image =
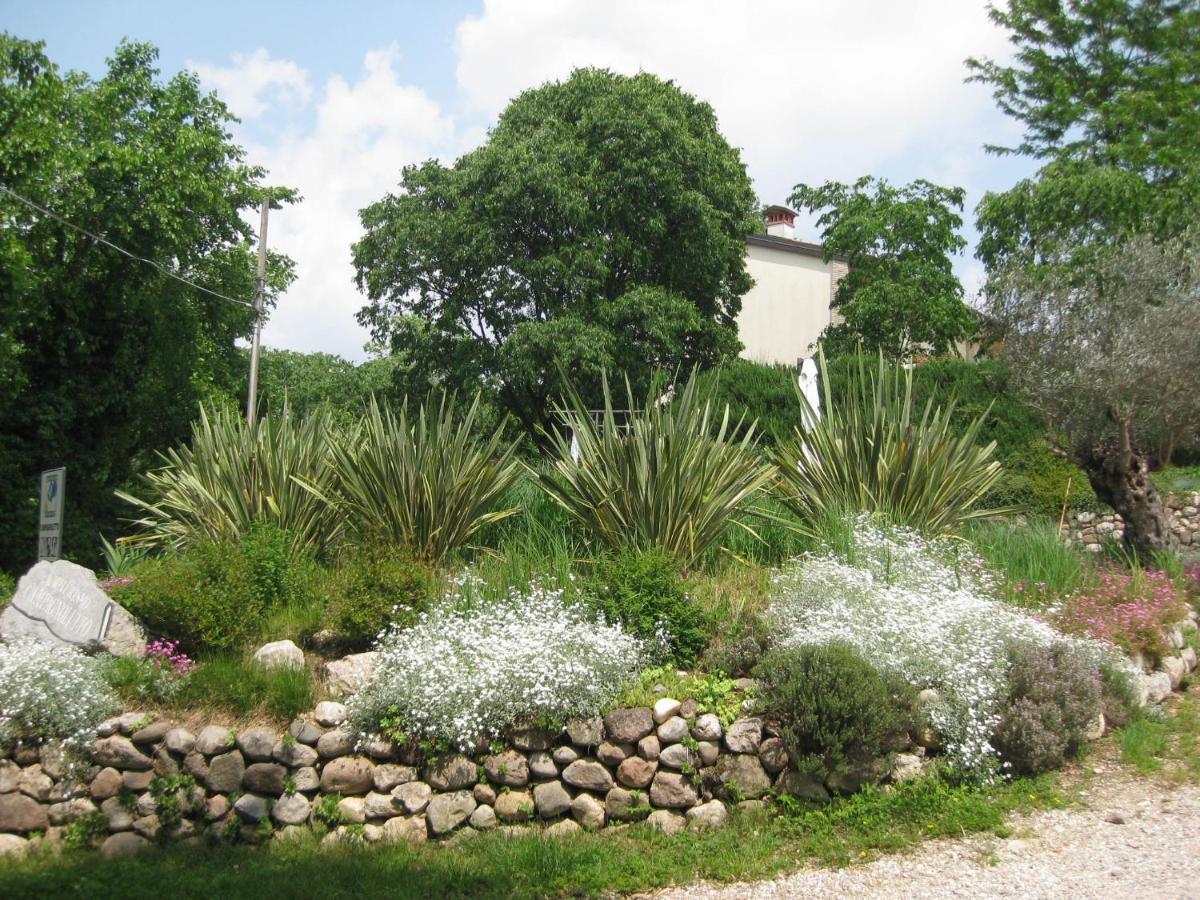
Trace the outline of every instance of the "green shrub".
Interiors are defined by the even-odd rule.
[[[778,725],[791,760],[798,770],[821,778],[844,771],[853,763],[877,758],[892,750],[912,724],[914,700],[911,687],[876,670],[852,647],[834,643],[768,653],[754,670],[759,682],[759,706]]]
[[[996,749],[1014,773],[1034,775],[1057,768],[1083,745],[1086,733],[1101,711],[1102,692],[1100,673],[1078,653],[1064,643],[1047,647],[1019,645],[1010,650],[1009,697],[1001,713],[995,736]]]
[[[521,468],[515,457],[518,442],[504,438],[504,422],[486,434],[480,435],[481,400],[478,395],[465,412],[457,408],[453,397],[431,393],[424,403],[411,411],[406,400],[396,415],[373,400],[359,429],[331,446],[337,477],[337,502],[354,530],[368,540],[401,548],[414,558],[435,564],[466,545],[484,528],[518,512],[514,509],[497,509],[497,504],[517,478]]]
[[[700,611],[691,601],[679,576],[677,561],[660,550],[625,551],[596,559],[589,583],[593,602],[609,622],[619,622],[625,630],[653,644],[665,636],[667,657],[682,666],[693,664],[707,643]]]
[[[627,427],[617,421],[607,379],[604,383],[605,412],[597,423],[577,394],[558,412],[567,428],[548,435],[554,455],[553,469],[538,473],[542,487],[592,539],[609,551],[657,549],[674,557],[682,568],[690,568],[719,541],[728,525],[742,520],[748,500],[759,494],[774,473],[774,467],[758,458],[753,425],[739,438],[732,437],[740,428],[728,411],[702,398],[694,373],[670,403],[659,403],[652,397],[638,408],[627,381],[625,395],[626,407],[632,411]],[[576,437],[579,453],[576,460],[568,431]]]
[[[1103,710],[1106,722],[1111,727],[1121,727],[1133,721],[1140,713],[1139,699],[1130,672],[1106,660],[1100,667],[1100,675],[1102,694]]]
[[[13,576],[4,571],[0,571],[0,609],[7,605],[16,590],[16,583]]]
[[[142,620],[152,632],[179,640],[187,651],[228,650],[244,646],[259,637],[265,616],[272,610],[305,594],[310,588],[314,564],[302,554],[293,560],[288,554],[289,538],[273,526],[260,524],[252,527],[239,544],[229,541],[200,543],[177,555],[145,560],[131,571],[132,583],[114,588],[114,597]]]
[[[742,702],[748,697],[746,692],[738,690],[733,680],[720,674],[711,674],[682,672],[669,665],[645,670],[638,677],[636,683],[627,688],[613,704],[613,708],[652,707],[656,701],[665,696],[684,702],[691,700],[696,701],[698,714],[715,714],[726,727],[743,714]]]
[[[1057,519],[1061,514],[1065,503],[1067,511],[1095,508],[1098,501],[1083,470],[1051,449],[1044,439],[1039,438],[1022,448],[1018,448],[1002,460],[1005,470],[1003,477],[983,501],[989,505],[1014,507],[1031,513]]]
[[[726,361],[719,366],[701,373],[698,379],[701,391],[720,407],[728,406],[732,417],[748,425],[754,423],[762,444],[772,446],[790,438],[795,427],[800,423],[801,407],[797,394],[797,373],[794,367],[782,365],[766,365],[738,358]]]
[[[203,543],[239,541],[260,523],[270,523],[288,533],[291,550],[319,552],[335,540],[343,524],[338,509],[326,500],[334,487],[334,473],[329,456],[332,425],[327,410],[299,420],[286,409],[250,424],[232,408],[210,413],[203,409],[193,427],[192,445],[169,450],[162,456],[163,466],[142,476],[140,497],[118,490],[117,495],[137,508],[143,516],[135,522],[143,529],[136,539],[146,544],[182,550]]]
[[[995,445],[979,440],[984,418],[977,416],[963,429],[954,421],[954,404],[918,406],[914,396],[912,372],[879,356],[873,365],[858,357],[839,399],[833,400],[829,381],[825,381],[822,417],[775,450],[774,458],[779,467],[778,490],[780,499],[802,520],[811,526],[829,519],[831,514],[847,511],[877,514],[894,524],[934,533],[952,530],[973,519],[990,515],[977,506],[999,480],[1002,470],[994,455]]]
[[[349,646],[359,648],[368,644],[390,624],[395,623],[404,626],[414,624],[418,614],[426,608],[436,592],[437,582],[433,570],[426,564],[414,561],[403,551],[385,547],[365,547],[356,549],[342,558],[329,580],[329,597],[324,624]]]

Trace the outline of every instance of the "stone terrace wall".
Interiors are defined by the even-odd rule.
[[[103,723],[91,751],[91,765],[73,773],[57,747],[23,748],[0,760],[0,855],[22,851],[34,832],[54,842],[74,820],[92,821],[103,840],[102,853],[113,858],[136,853],[155,840],[195,841],[204,834],[253,843],[297,834],[320,822],[331,806],[341,821],[325,840],[420,841],[451,838],[462,830],[486,831],[540,821],[552,835],[642,820],[665,832],[724,825],[731,806],[758,808],[775,791],[816,800],[857,790],[865,783],[918,777],[926,766],[925,747],[935,742],[927,735],[887,760],[877,760],[823,784],[788,769],[788,758],[778,734],[760,718],[741,718],[725,729],[716,715],[699,714],[695,703],[662,698],[651,708],[616,709],[602,718],[574,719],[559,734],[533,729],[514,730],[504,745],[423,761],[415,750],[377,739],[360,744],[344,726],[345,706],[326,700],[283,732],[267,726],[236,731],[216,723],[194,734],[170,722],[132,711]],[[1184,631],[1196,629],[1196,614],[1169,635],[1176,650],[1141,679],[1141,703],[1163,701],[1197,665],[1197,656],[1184,639]],[[1096,738],[1105,730],[1102,716],[1093,731]]]
[[[1063,533],[1073,542],[1092,552],[1100,552],[1104,541],[1122,539],[1124,530],[1123,520],[1119,514],[1111,513],[1080,512],[1072,514],[1063,525]],[[1167,508],[1168,528],[1173,539],[1181,548],[1200,551],[1200,492],[1184,495],[1172,495],[1164,498],[1164,504]]]

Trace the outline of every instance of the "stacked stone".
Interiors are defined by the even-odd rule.
[[[1104,541],[1122,541],[1124,533],[1123,517],[1116,513],[1079,512],[1072,514],[1064,525],[1063,530],[1072,542],[1091,552],[1101,552]],[[1168,531],[1173,541],[1181,547],[1200,551],[1200,492],[1183,495],[1171,495],[1164,498],[1164,505],[1167,516]]]

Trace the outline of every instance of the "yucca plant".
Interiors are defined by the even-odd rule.
[[[566,430],[546,433],[555,456],[552,468],[532,472],[550,496],[601,545],[609,549],[660,550],[672,556],[685,569],[693,566],[704,552],[715,544],[730,521],[752,531],[742,516],[748,500],[770,482],[776,468],[759,456],[753,424],[743,430],[741,421],[731,421],[727,405],[720,411],[700,393],[694,373],[671,402],[646,401],[623,426],[616,421],[608,381],[604,380],[604,411],[596,420],[573,390],[558,411]],[[636,410],[632,390],[626,380],[628,409]],[[579,455],[574,458],[569,432],[574,435]]]
[[[360,536],[404,549],[417,559],[436,564],[467,543],[483,528],[520,510],[494,508],[521,471],[515,457],[518,442],[505,440],[503,422],[488,436],[476,436],[481,404],[478,394],[465,413],[457,411],[452,397],[431,395],[413,413],[406,400],[397,415],[372,399],[363,423],[332,448],[337,474],[337,500],[348,523]]]
[[[846,395],[833,400],[828,379],[823,379],[823,417],[807,416],[809,428],[796,428],[792,439],[778,446],[774,457],[780,469],[776,484],[778,497],[811,529],[846,512],[876,513],[890,522],[937,534],[955,529],[968,520],[992,516],[1001,510],[983,510],[976,506],[1001,477],[1001,465],[994,459],[995,442],[980,446],[977,439],[984,420],[983,414],[958,433],[951,422],[953,403],[938,408],[928,402],[920,412],[914,410],[912,370],[880,357],[873,368],[861,357],[847,379]],[[820,369],[825,372],[824,354],[820,355]],[[808,412],[812,411],[801,394],[801,403]]]
[[[299,420],[286,408],[250,424],[232,409],[201,410],[194,426],[191,444],[159,454],[164,465],[141,476],[142,497],[117,490],[117,496],[136,507],[143,515],[133,522],[143,530],[129,540],[137,544],[182,549],[204,541],[240,540],[255,523],[268,522],[288,533],[292,551],[320,550],[336,538],[342,525],[337,510],[317,494],[334,487],[334,473],[329,455],[331,424],[328,412],[319,412]]]

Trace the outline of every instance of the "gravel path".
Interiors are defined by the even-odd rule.
[[[986,836],[931,842],[913,852],[885,857],[864,865],[838,870],[808,868],[771,881],[725,885],[699,884],[656,893],[657,900],[707,900],[711,898],[793,898],[820,897],[935,898],[939,897],[1018,898],[1153,898],[1159,900],[1200,897],[1200,786],[1171,787],[1109,769],[1098,774],[1094,782],[1080,793],[1082,806],[1013,817],[1011,837]]]

